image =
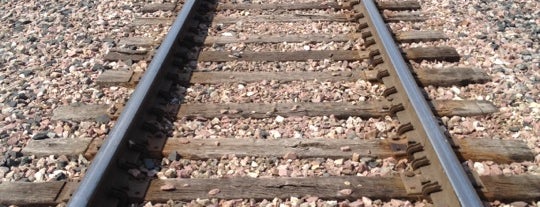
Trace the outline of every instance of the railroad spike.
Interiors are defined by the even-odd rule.
[[[409,141],[408,144],[407,149],[406,151],[409,156],[411,156],[415,153],[422,151],[423,151],[423,147],[422,144],[414,141]]]
[[[430,162],[427,158],[426,156],[421,156],[423,157],[413,159],[411,162],[411,167],[412,165],[413,170],[419,169],[421,167],[426,166],[430,164]]]
[[[388,77],[390,75],[388,70],[384,69],[380,70],[377,73],[377,79],[381,81],[383,81],[381,80],[385,77]]]
[[[346,14],[347,20],[351,21],[355,21],[360,19],[364,17],[365,16],[361,13],[355,13],[353,14]]]
[[[357,0],[350,0],[348,1],[343,3],[342,5],[343,9],[352,9],[355,5],[359,4],[359,1]]]
[[[394,116],[398,113],[397,112],[405,110],[403,104],[401,103],[393,105],[392,105],[389,110],[389,113]],[[404,133],[399,134],[399,127],[398,129],[398,134],[401,135]]]
[[[414,126],[409,122],[408,123],[402,124],[398,127],[397,132],[399,136],[400,134],[400,136],[407,132],[414,130]],[[399,104],[393,106],[393,107],[395,106],[403,108],[404,111],[403,105],[401,103]],[[391,110],[392,112],[392,107]]]
[[[422,194],[427,197],[432,193],[441,191],[442,189],[438,182],[434,182],[428,181],[427,183],[423,183],[422,188]]]
[[[375,39],[373,37],[369,37],[364,40],[365,42],[365,46],[366,48],[370,46],[375,45],[376,43]]]
[[[361,37],[365,39],[365,38],[372,37],[372,35],[371,31],[365,31],[367,32],[362,32]]]
[[[370,63],[372,67],[375,67],[385,62],[384,61],[382,57],[383,56],[378,55],[370,58]]]
[[[387,88],[383,91],[382,95],[385,97],[387,97],[393,94],[397,93],[397,91],[396,87],[392,86]]]
[[[359,21],[359,26],[357,28],[358,31],[361,31],[369,27],[368,23],[363,21],[361,21],[360,23]]]
[[[372,58],[375,56],[379,56],[380,55],[380,51],[378,49],[374,49],[369,52],[369,57]]]

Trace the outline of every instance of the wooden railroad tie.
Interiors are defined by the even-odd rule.
[[[398,198],[416,200],[419,195],[408,194],[400,176],[378,176],[370,177],[348,176],[338,176],[340,177],[278,178],[256,178],[242,177],[215,179],[179,179],[152,180],[144,200],[154,202],[166,202],[171,199],[186,201],[205,198],[235,199],[242,198],[253,198],[257,200],[279,198],[285,199],[295,196],[311,195],[324,199],[331,199],[348,200],[359,198],[363,196],[375,199],[385,199]],[[53,206],[68,200],[78,186],[77,182],[54,181],[39,183],[17,182],[0,183],[0,203],[23,206]],[[479,176],[481,181],[487,191],[479,191],[480,195],[491,201],[497,200],[501,201],[512,200],[538,200],[540,193],[540,177],[533,175],[505,176]],[[174,190],[166,191],[159,189],[166,184],[174,186]],[[218,189],[215,194],[208,194],[212,189]],[[344,190],[350,189],[350,195]]]
[[[273,80],[281,83],[285,83],[295,81],[311,81],[316,80],[322,82],[352,81],[363,80],[375,82],[379,81],[377,77],[377,70],[355,70],[353,71],[323,72],[300,71],[290,72],[221,72],[197,71],[190,73],[181,73],[177,74],[179,83],[183,85],[196,84],[211,84],[234,83],[251,83],[266,80]],[[415,69],[414,71],[418,82],[423,86],[450,86],[455,85],[462,86],[474,83],[484,83],[491,80],[490,76],[480,69],[466,68],[454,68],[432,69]],[[138,80],[142,73],[137,73],[130,71],[107,70],[98,77],[96,83],[102,87],[120,86],[135,87],[134,82]]]
[[[230,118],[254,118],[258,119],[265,118],[271,118],[277,115],[285,117],[298,116],[328,116],[332,115],[338,118],[347,118],[353,116],[365,118],[391,116],[389,109],[391,105],[389,102],[375,100],[373,101],[358,102],[354,104],[349,104],[341,102],[329,102],[315,103],[311,102],[293,103],[278,103],[274,104],[258,103],[234,103],[220,104],[208,103],[182,104],[176,117],[183,118],[188,118],[203,117],[207,118],[222,117],[226,116]],[[467,116],[486,115],[498,111],[498,109],[491,102],[485,101],[455,100],[432,100],[435,112],[439,116]]]
[[[343,42],[352,41],[361,38],[362,34],[360,33],[352,33],[350,34],[343,34],[333,35],[321,34],[299,35],[291,35],[275,36],[265,35],[261,36],[257,35],[252,35],[245,38],[239,38],[231,36],[210,36],[205,38],[204,43],[206,45],[211,45],[215,44],[220,45],[236,43],[301,43],[308,42],[312,43],[317,42]],[[395,36],[397,41],[405,43],[436,41],[449,39],[444,33],[437,31],[408,31],[397,33]]]
[[[149,147],[150,153],[157,158],[162,156],[167,157],[170,153],[175,152],[185,159],[197,160],[218,159],[228,155],[234,155],[238,157],[281,157],[285,154],[291,152],[295,153],[298,159],[324,158],[337,159],[351,159],[353,153],[357,153],[361,157],[385,158],[392,157],[403,157],[405,152],[405,147],[397,146],[391,141],[376,139],[354,139],[348,140],[338,139],[304,139],[284,138],[275,140],[273,139],[239,139],[235,138],[223,139],[196,139],[168,138],[163,151],[156,151]],[[456,153],[460,154],[464,160],[483,161],[493,161],[497,163],[501,163],[522,162],[534,159],[534,155],[524,142],[509,140],[500,140],[485,138],[480,139],[468,139],[456,140]],[[341,148],[347,146],[350,150],[343,151]],[[214,143],[219,141],[219,146],[208,143]],[[261,150],[263,148],[268,150]]]
[[[339,14],[331,15],[312,14],[308,15],[262,15],[238,17],[215,16],[212,21],[212,25],[216,25],[220,24],[227,25],[234,24],[240,21],[242,22],[259,23],[268,23],[291,22],[323,21],[342,22],[351,22],[357,19],[357,15]],[[385,21],[390,22],[410,21],[415,22],[427,21],[427,17],[423,13],[417,12],[398,12],[396,13],[390,13],[385,16]],[[138,27],[136,26],[155,25],[171,25],[174,19],[170,18],[142,17],[137,17],[131,22],[131,26]]]
[[[350,4],[347,4],[348,2],[341,4],[334,2],[321,1],[319,2],[295,3],[283,4],[271,4],[273,3],[265,4],[250,4],[224,3],[219,3],[216,9],[217,11],[226,10],[298,10],[321,9],[350,9]],[[378,1],[377,3],[379,10],[417,10],[421,8],[420,3],[415,0],[407,0],[403,1]]]
[[[202,51],[199,55],[198,61],[205,62],[216,62],[239,61],[253,61],[257,62],[264,61],[298,61],[319,60],[330,59],[336,61],[357,61],[369,59],[370,56],[368,51],[353,50],[314,50],[311,51],[272,52],[234,51]],[[409,48],[403,50],[408,59],[419,62],[424,60],[431,61],[445,61],[454,62],[459,61],[460,56],[454,48],[448,47],[419,47],[417,48]]]

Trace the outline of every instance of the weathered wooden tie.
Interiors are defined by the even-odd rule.
[[[243,22],[261,23],[292,22],[319,21],[344,22],[349,22],[356,21],[360,15],[356,14],[354,15],[344,14],[322,15],[320,14],[297,14],[293,15],[264,15],[248,16],[238,17],[218,16],[214,17],[212,24],[214,25],[221,24],[234,24],[240,21]],[[397,12],[393,13],[385,14],[384,18],[386,22],[396,22],[405,21],[418,22],[425,21],[428,19],[423,13],[419,12]]]
[[[251,35],[246,38],[240,38],[229,36],[211,36],[205,38],[204,45],[211,45],[215,44],[220,45],[235,43],[299,43],[308,42],[312,43],[317,42],[345,42],[361,38],[361,33],[352,33],[350,34],[343,34],[333,35],[321,34],[299,35],[293,35],[275,36],[265,35],[261,36],[257,35]],[[397,41],[405,43],[418,42],[424,42],[448,39],[448,38],[444,33],[437,31],[408,31],[406,32],[402,32],[395,34]]]
[[[372,177],[350,176],[341,176],[339,177],[279,178],[256,178],[242,177],[215,179],[181,179],[153,180],[147,192],[145,200],[155,202],[165,202],[170,199],[189,201],[199,198],[210,198],[229,199],[252,198],[257,200],[279,198],[286,199],[292,196],[301,197],[306,195],[315,196],[321,199],[335,200],[355,200],[364,196],[373,199],[404,199],[415,200],[421,195],[408,194],[399,176],[376,176]],[[480,178],[488,192],[478,192],[489,201],[498,200],[502,201],[511,200],[534,200],[540,198],[540,176],[528,175],[520,176],[481,176]],[[176,189],[168,191],[164,191],[159,188],[165,185],[172,185]]]
[[[33,155],[37,157],[44,157],[52,155],[64,155],[72,158],[76,157],[80,154],[84,154],[92,140],[91,138],[54,138],[56,139],[31,140],[22,150],[23,155],[28,156]]]
[[[146,194],[145,200],[155,202],[166,202],[172,198],[176,200],[190,201],[199,198],[217,198],[226,199],[253,198],[257,200],[279,198],[286,199],[292,196],[301,197],[308,195],[330,200],[355,200],[363,196],[375,199],[387,199],[398,198],[414,200],[419,196],[408,194],[400,176],[369,177],[351,176],[339,176],[341,177],[277,178],[257,178],[241,177],[214,179],[181,179],[153,180]],[[77,182],[54,181],[54,182],[31,183],[27,182],[4,182],[0,184],[0,204],[24,206],[54,206],[68,200],[78,186]],[[505,176],[479,176],[486,190],[478,192],[489,201],[498,200],[502,202],[520,200],[540,200],[540,176],[531,175]],[[175,190],[164,191],[159,188],[165,185],[173,185]],[[351,190],[349,195],[347,188]]]
[[[383,158],[394,157],[405,157],[406,145],[398,144],[384,140],[377,139],[376,137],[361,137],[357,139],[297,139],[293,138],[271,139],[239,139],[235,138],[223,139],[191,139],[171,138],[167,139],[165,146],[162,152],[149,149],[153,156],[158,157],[167,157],[171,152],[176,152],[184,159],[198,160],[219,159],[228,155],[234,155],[238,157],[281,157],[288,153],[295,153],[298,159],[320,158],[341,159],[352,159],[353,153],[357,153],[361,157]],[[523,142],[512,140],[482,139],[464,139],[462,140],[455,140],[456,146],[456,152],[460,155],[463,160],[482,161],[493,161],[497,163],[501,163],[522,162],[534,159],[534,155],[528,146]],[[215,145],[219,142],[219,146]]]
[[[356,50],[315,50],[313,51],[302,51],[280,52],[264,52],[242,51],[237,52],[227,51],[204,51],[199,54],[198,61],[216,62],[239,61],[298,61],[317,60],[330,59],[338,61],[343,60],[353,61],[356,60],[364,60],[369,58],[369,52]],[[452,62],[459,61],[460,57],[456,50],[450,47],[419,47],[417,48],[409,48],[403,50],[409,60],[418,61],[448,61]]]
[[[217,11],[230,10],[297,10],[320,9],[341,9],[344,7],[336,2],[308,2],[306,3],[292,3],[286,4],[266,3],[256,4],[250,3],[252,4],[242,3],[239,4],[235,3],[220,3],[216,8]]]
[[[54,109],[53,113],[52,120],[59,120],[82,121],[93,121],[104,116],[108,116],[108,112],[107,112],[111,105],[103,104],[89,104],[75,103],[71,105],[60,106]]]
[[[403,10],[417,10],[421,9],[421,7],[420,3],[416,0],[404,0],[402,1],[378,1],[376,2],[377,6],[380,10],[392,10],[396,11]]]
[[[421,12],[394,12],[396,13],[383,14],[383,19],[387,22],[391,23],[396,22],[422,22],[428,20],[428,16]]]
[[[484,71],[479,69],[471,68],[451,68],[437,69],[431,68],[429,69],[420,69],[414,70],[414,74],[421,86],[427,86],[429,85],[445,87],[454,85],[461,86],[465,86],[469,84],[480,84],[485,83],[491,81],[491,77]]]
[[[187,74],[179,75],[187,78],[181,81],[183,82],[190,83],[209,84],[230,83],[242,82],[241,83],[259,82],[265,80],[275,80],[281,83],[284,83],[294,81],[306,81],[313,80],[337,82],[338,81],[355,81],[360,79],[361,71],[350,71],[326,72],[296,71],[298,72],[193,72],[190,79]]]
[[[344,4],[340,4],[335,2],[320,1],[322,2],[291,3],[285,4],[274,4],[270,3],[258,4],[248,4],[244,3],[240,4],[234,3],[224,3],[218,4],[216,11],[227,10],[297,10],[320,9],[350,9],[351,5],[346,2]],[[407,0],[405,1],[378,1],[377,4],[378,8],[382,10],[416,10],[421,8],[419,2],[415,0]]]
[[[352,22],[357,20],[359,16],[358,14],[348,15],[350,14],[335,14],[331,15],[313,14],[296,14],[294,15],[260,15],[237,17],[232,17],[216,15],[213,19],[212,25],[225,24],[235,24],[238,22],[265,23],[294,22],[319,21],[344,22]],[[413,13],[409,12],[397,12],[385,15],[385,21],[390,22],[410,21],[415,22],[424,21],[428,18],[424,14],[417,12]],[[158,25],[168,25],[172,24],[173,18],[138,17],[132,21],[131,26]]]
[[[183,85],[196,84],[244,83],[257,82],[267,80],[274,80],[283,83],[294,81],[309,81],[313,80],[333,82],[342,81],[356,81],[360,79],[375,82],[379,81],[377,76],[378,70],[354,70],[352,71],[318,72],[309,71],[273,72],[225,72],[195,71],[190,74],[182,73],[178,74],[178,82]],[[466,68],[446,68],[442,69],[415,69],[415,75],[419,83],[423,86],[449,86],[456,85],[460,86],[475,83],[484,83],[490,81],[490,76],[480,69]],[[134,87],[136,82],[142,74],[138,72],[109,70],[103,73],[97,78],[96,83],[102,87],[117,86]]]
[[[418,62],[424,61],[438,61],[457,62],[460,60],[460,56],[454,47],[418,47],[416,48],[410,48],[404,49],[407,59]]]
[[[291,22],[321,21],[338,22],[349,22],[354,20],[355,18],[348,15],[340,14],[294,14],[290,15],[259,15],[247,16],[233,17],[220,15],[216,15],[213,19],[212,25],[225,24],[235,24],[238,22],[263,23]]]
[[[278,115],[286,117],[297,116],[328,116],[333,115],[338,118],[347,118],[353,116],[366,118],[390,115],[390,103],[383,101],[367,101],[365,102],[358,102],[354,104],[350,104],[339,102],[334,102],[314,103],[310,102],[296,103],[278,103],[274,104],[256,103],[239,103],[217,104],[211,103],[183,104],[180,109],[177,115],[180,118],[190,118],[201,117],[210,118],[226,116],[232,118],[270,118]],[[491,102],[485,101],[449,100],[436,100],[432,102],[434,106],[436,114],[440,116],[468,116],[483,115],[495,112],[498,110]]]
[[[140,36],[135,36],[137,37],[128,37],[120,39],[119,43],[120,45],[133,46],[139,46],[143,47],[156,45],[161,41],[154,39],[156,38]]]
[[[312,43],[321,42],[344,42],[353,40],[361,37],[361,33],[352,33],[350,34],[342,34],[334,35],[320,34],[298,35],[271,36],[269,35],[251,35],[245,38],[241,38],[229,36],[209,36],[205,38],[204,43],[206,45],[211,45],[215,44],[220,45],[236,43],[297,43],[308,42]],[[395,36],[397,41],[404,43],[437,41],[449,39],[444,33],[437,31],[407,31],[405,32],[398,32]],[[149,37],[127,37],[120,39],[119,43],[120,45],[135,46],[143,46],[141,47],[157,45],[159,41]]]
[[[443,32],[439,31],[434,31],[428,30],[426,31],[417,31],[397,32],[395,35],[396,40],[399,42],[403,43],[422,42],[445,40],[449,39]]]
[[[173,20],[172,18],[166,18],[148,17],[137,17],[131,22],[131,26],[135,26],[154,25],[168,25],[172,24]]]
[[[148,4],[144,4],[141,9],[141,12],[146,13],[150,13],[158,11],[173,11],[176,7],[176,3],[152,3]]]
[[[107,70],[100,74],[96,80],[96,84],[102,87],[118,86],[131,87],[135,87],[139,80],[142,75],[142,72],[136,72],[129,70]]]
[[[68,201],[78,185],[77,182],[54,181],[52,182],[42,182],[38,183],[34,182],[4,182],[0,184],[0,204],[8,205],[27,206],[55,206],[60,203]]]
[[[235,43],[288,43],[317,42],[345,42],[357,39],[361,37],[361,33],[352,33],[350,34],[340,34],[336,35],[320,34],[298,35],[271,36],[269,35],[251,35],[246,38],[240,38],[228,36],[210,36],[205,38],[204,45],[211,45],[215,44],[220,45]]]
[[[352,71],[320,72],[303,71],[291,72],[200,72],[193,72],[190,79],[189,74],[180,74],[180,81],[185,85],[189,83],[194,84],[209,84],[232,83],[244,83],[257,82],[267,80],[274,80],[283,83],[294,81],[308,81],[313,80],[334,82],[341,81],[355,81],[360,79],[369,81],[378,82],[378,70],[356,70]],[[414,70],[416,78],[423,87],[429,85],[438,86],[467,85],[473,83],[484,83],[490,80],[490,76],[486,73],[478,69],[468,68],[447,68],[443,69],[418,69]]]
[[[298,61],[317,60],[330,59],[338,61],[339,60],[361,60],[369,58],[369,53],[364,51],[335,50],[332,51],[328,50],[323,51],[302,51],[280,52],[259,52],[245,51],[241,52],[219,51],[204,51],[199,54],[198,61],[211,61],[216,62],[239,61]]]
[[[136,61],[147,60],[151,57],[150,56],[147,52],[143,53],[131,53],[114,52],[112,51],[108,53],[103,57],[103,60],[108,61],[119,61],[117,60],[125,61],[129,60]]]

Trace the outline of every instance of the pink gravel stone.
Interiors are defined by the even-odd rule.
[[[164,184],[166,185],[162,185],[160,188],[161,191],[172,191],[176,189],[174,185],[170,184]]]
[[[346,151],[351,151],[351,150],[350,146],[344,146],[340,148],[340,150],[345,152]]]
[[[290,152],[286,153],[283,157],[283,159],[297,159],[297,154],[293,152]]]
[[[402,206],[404,205],[404,202],[400,200],[395,199],[391,199],[390,204],[393,206],[397,206],[395,207]]]
[[[290,171],[286,168],[288,167],[284,165],[280,165],[277,169],[278,169],[278,175],[282,177],[290,176],[289,175]]]
[[[216,188],[215,189],[211,189],[208,193],[210,195],[215,195],[219,193],[220,193],[220,189]]]
[[[306,202],[311,203],[315,202],[320,198],[314,196],[306,198]]]
[[[352,194],[352,190],[350,189],[343,189],[339,191],[340,196],[341,195],[343,195],[347,196]]]
[[[362,207],[366,206],[363,204],[365,203],[360,200],[356,200],[358,201],[355,201],[351,203],[349,203],[349,206],[352,207]]]
[[[15,147],[11,150],[14,152],[21,152],[22,148],[18,147]]]

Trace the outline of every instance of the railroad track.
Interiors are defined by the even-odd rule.
[[[364,197],[383,200],[398,199],[427,202],[437,206],[481,206],[488,201],[539,200],[539,176],[479,176],[462,163],[467,160],[504,163],[534,160],[534,155],[524,144],[512,141],[485,139],[452,140],[438,117],[487,115],[497,111],[497,107],[487,101],[451,100],[428,100],[421,87],[461,85],[489,82],[489,76],[475,68],[413,68],[407,61],[459,61],[460,55],[451,47],[400,48],[398,43],[445,40],[444,34],[436,31],[389,31],[384,22],[403,21],[424,21],[430,17],[408,10],[420,10],[419,2],[412,1],[395,2],[349,1],[343,3],[247,4],[223,3],[186,0],[176,20],[168,18],[137,18],[132,25],[170,25],[170,30],[156,51],[119,48],[111,51],[105,58],[110,60],[133,61],[153,59],[145,71],[105,71],[97,81],[104,86],[136,87],[125,106],[118,106],[112,117],[119,116],[116,125],[102,144],[98,139],[84,147],[86,157],[93,161],[82,182],[2,183],[0,187],[3,196],[0,203],[23,205],[53,205],[69,201],[68,206],[124,206],[147,202],[190,201],[215,198],[224,200],[245,199],[256,202],[266,199],[314,198],[324,200],[355,201]],[[378,132],[365,132],[343,139],[324,134],[307,138],[284,137],[276,130],[269,132],[259,130],[257,134],[244,134],[230,139],[214,139],[200,131],[178,132],[177,121],[211,122],[215,120],[272,120],[281,124],[286,119],[307,119],[311,117],[327,117],[321,119],[346,120],[351,118],[389,120],[396,124]],[[212,102],[211,91],[207,97],[210,103],[195,99],[190,104],[185,89],[194,86],[208,90],[212,84],[239,84],[245,87],[251,83],[268,82],[266,90],[280,90],[279,84],[296,84],[300,81],[319,81],[339,84],[360,80],[382,85],[378,95],[353,96],[354,101],[324,101],[297,96],[295,101],[277,99],[272,102]],[[213,35],[211,30],[240,22],[253,24],[303,22],[343,22],[354,24],[356,30],[342,35],[315,34],[307,35]],[[184,164],[192,162],[201,164],[237,159],[250,160],[251,169],[257,168],[259,159],[271,159],[276,170],[268,174],[248,170],[243,176],[207,171],[206,176],[194,176]],[[226,44],[241,44],[270,45],[284,43],[352,43],[347,49],[276,51],[238,49],[229,51]],[[275,71],[257,71],[257,64],[272,63],[278,65],[316,61],[333,63],[362,62],[345,70],[307,71],[301,68]],[[295,170],[287,169],[287,163],[309,161],[308,169],[318,164],[325,169],[325,162],[332,161],[341,171],[316,175],[294,174]],[[394,171],[366,177],[359,168],[376,163],[377,159],[405,160]],[[123,39],[125,45],[156,45],[159,39],[143,37]],[[178,6],[171,4],[157,4],[146,7],[149,12],[157,10],[178,10]],[[228,16],[227,11],[253,11],[258,15]],[[337,14],[308,13],[316,9],[345,11]],[[28,199],[30,194],[41,194],[41,199]],[[239,69],[223,69],[233,64]]]

